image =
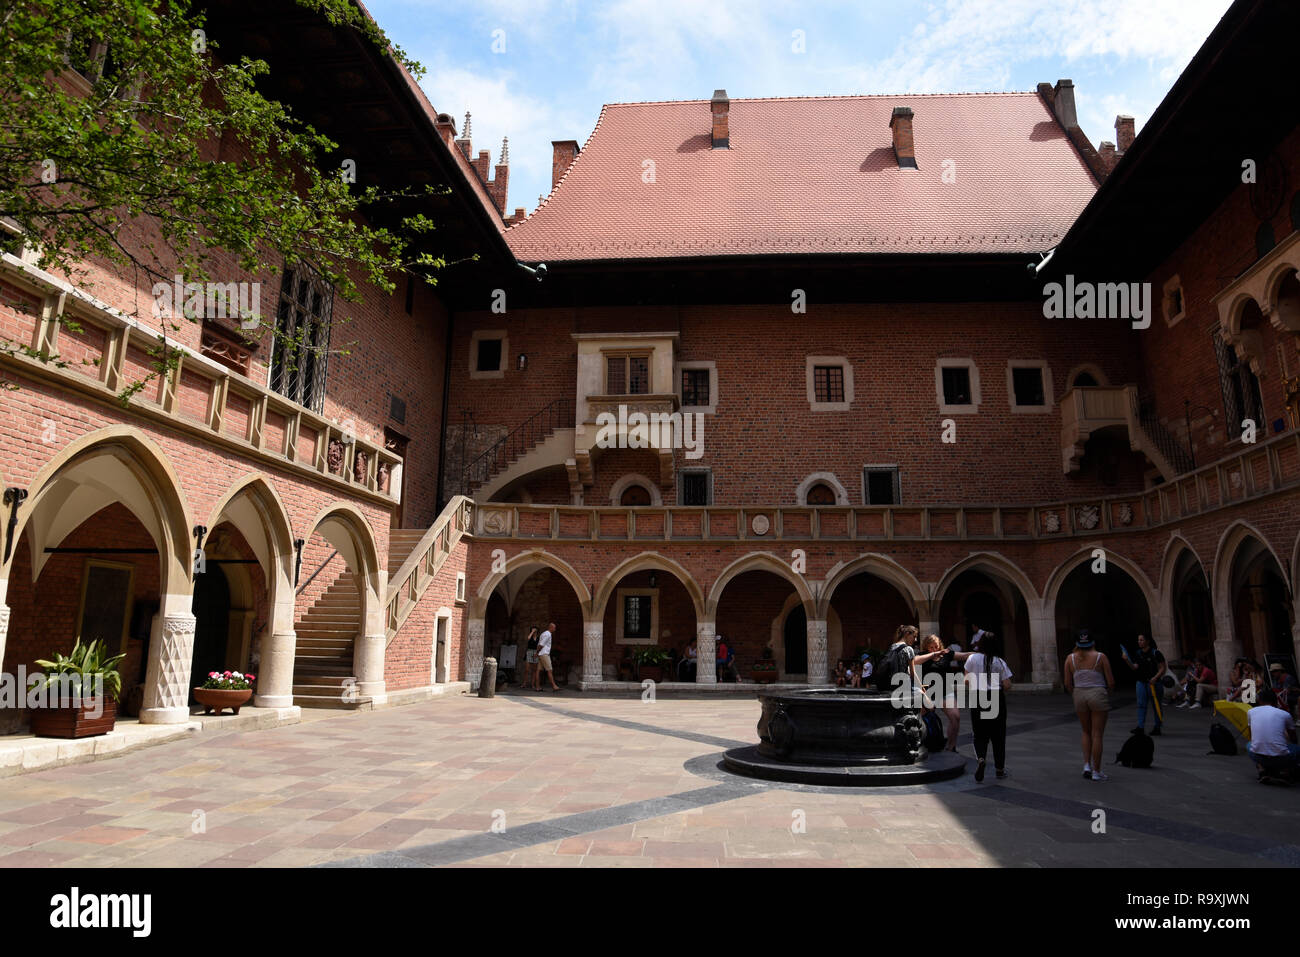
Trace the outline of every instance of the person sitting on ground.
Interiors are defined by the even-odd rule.
[[[1181,661],[1184,668],[1183,678],[1178,682],[1171,703],[1180,708],[1186,707],[1195,696],[1196,676],[1197,667],[1194,659],[1188,658]]]
[[[1269,667],[1270,681],[1269,686],[1277,699],[1277,707],[1291,714],[1295,707],[1297,683],[1294,677],[1286,671],[1284,666],[1278,662],[1273,662]]]
[[[696,680],[698,648],[694,639],[688,643],[678,664],[678,677],[680,681],[688,682]]]
[[[1195,699],[1188,709],[1201,708],[1206,701],[1213,702],[1219,690],[1218,679],[1216,674],[1210,666],[1208,659],[1202,658],[1197,660],[1200,666],[1196,677],[1197,683]]]
[[[1267,782],[1281,778],[1293,777],[1300,763],[1300,746],[1297,742],[1294,720],[1288,712],[1278,707],[1277,697],[1270,687],[1260,692],[1258,704],[1247,713],[1251,740],[1247,750],[1256,764],[1259,782]]]
[[[1250,661],[1242,656],[1235,660],[1230,671],[1228,689],[1225,699],[1232,702],[1242,701],[1242,694],[1245,689],[1245,682],[1249,675],[1248,665]]]
[[[842,687],[846,685],[847,679],[847,671],[844,659],[840,659],[835,664],[832,677],[838,687]]]
[[[847,675],[847,683],[849,687],[856,688],[861,687],[861,679],[860,670],[857,666],[856,662],[851,659],[846,661]]]

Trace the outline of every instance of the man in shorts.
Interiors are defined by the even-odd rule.
[[[553,633],[556,628],[556,623],[549,622],[547,629],[543,631],[538,640],[538,673],[534,680],[534,690],[540,691],[540,673],[544,672],[547,676],[553,692],[558,692],[558,687],[555,683],[551,658],[551,653],[553,637]]]

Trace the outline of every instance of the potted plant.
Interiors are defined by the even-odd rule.
[[[633,656],[637,665],[639,680],[651,680],[657,683],[663,680],[664,667],[671,659],[670,653],[665,649],[655,646],[646,646],[637,649]]]
[[[764,648],[761,659],[754,663],[750,672],[751,679],[757,683],[774,683],[778,677],[778,670],[773,657],[772,648],[769,646]]]
[[[635,665],[632,659],[631,652],[629,649],[618,666],[618,676],[619,680],[629,682],[634,680],[635,676]]]
[[[215,707],[217,716],[221,714],[224,708],[230,707],[234,715],[238,715],[240,707],[252,697],[252,684],[256,675],[227,670],[223,672],[210,672],[204,684],[194,689],[195,700],[204,707],[205,715],[211,713]]]
[[[37,660],[37,664],[46,671],[39,685],[46,696],[46,704],[31,711],[31,732],[39,736],[77,738],[108,733],[115,725],[117,702],[121,692],[121,677],[118,667],[125,654],[104,658],[105,646],[101,640],[93,640],[84,646],[78,638],[70,655],[56,654],[54,660]]]

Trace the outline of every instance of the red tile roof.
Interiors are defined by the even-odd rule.
[[[1042,251],[1056,244],[1096,191],[1096,182],[1047,106],[1035,92],[730,100],[730,149],[712,150],[709,100],[605,105],[589,140],[560,183],[530,217],[507,230],[506,241],[524,261],[604,260],[786,254],[1008,253]],[[894,106],[913,108],[917,170],[898,169],[888,123]],[[654,183],[643,183],[644,160],[654,161]]]

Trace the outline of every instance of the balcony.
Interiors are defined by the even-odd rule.
[[[1167,482],[1191,470],[1193,466],[1190,452],[1179,439],[1165,429],[1156,416],[1143,406],[1136,385],[1127,385],[1119,387],[1076,387],[1068,391],[1062,399],[1061,449],[1064,473],[1071,474],[1079,469],[1088,439],[1094,434],[1107,430],[1122,431],[1127,434],[1130,448],[1145,455]]]
[[[610,395],[598,394],[585,396],[586,417],[576,430],[574,457],[574,479],[585,487],[594,484],[594,460],[603,448],[645,448],[657,453],[659,465],[659,483],[663,486],[671,485],[673,479],[675,434],[680,425],[674,418],[678,408],[678,397],[673,394]]]

